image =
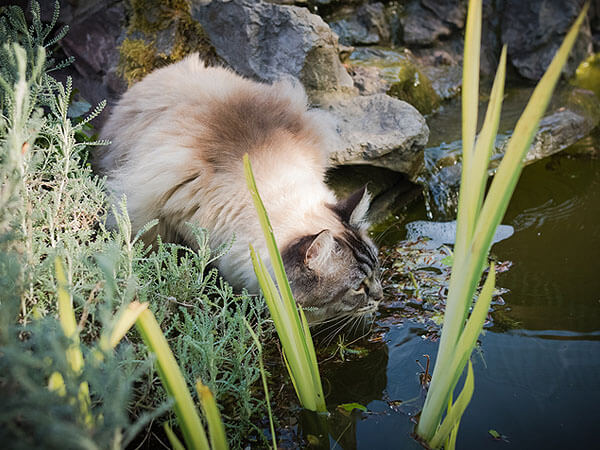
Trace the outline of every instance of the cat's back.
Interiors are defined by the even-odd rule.
[[[285,148],[292,141],[308,150],[304,156],[324,165],[323,150],[332,139],[329,124],[317,113],[307,110],[305,92],[300,85],[285,81],[267,85],[241,77],[230,70],[220,67],[208,67],[194,54],[177,63],[156,70],[128,90],[114,108],[102,132],[102,137],[111,141],[110,147],[100,158],[100,171],[107,173],[131,160],[150,156],[153,148],[169,146],[174,157],[175,148],[181,150],[177,156],[185,159],[188,149],[206,165],[222,170],[230,166],[233,158],[239,159],[242,152],[264,152],[271,147]]]

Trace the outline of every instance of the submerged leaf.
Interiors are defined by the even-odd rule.
[[[358,403],[354,402],[350,403],[347,403],[338,405],[337,408],[339,411],[345,415],[350,415],[351,412],[356,409],[365,412],[367,411],[367,407]]]

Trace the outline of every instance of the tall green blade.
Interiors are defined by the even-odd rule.
[[[207,422],[210,439],[211,449],[214,450],[228,450],[229,448],[226,438],[224,425],[218,408],[213,395],[209,388],[200,381],[199,379],[196,384],[196,388],[202,409]]]
[[[169,426],[168,423],[164,422],[163,428],[165,432],[173,450],[185,450],[184,446]]]
[[[487,253],[495,230],[503,217],[523,166],[523,160],[530,147],[542,117],[550,101],[552,94],[571,49],[577,37],[581,24],[586,16],[589,4],[586,4],[574,24],[571,28],[542,78],[536,87],[527,105],[516,126],[513,134],[507,146],[505,154],[494,178],[482,210],[480,218],[476,226],[474,241],[472,251]]]
[[[271,263],[277,280],[278,290],[268,271],[250,244],[251,258],[256,275],[275,324],[277,332],[282,344],[285,362],[296,392],[303,407],[312,411],[325,412],[326,408],[313,342],[304,313],[295,303],[283,264],[266,210],[258,192],[248,155],[244,156],[244,170],[249,190],[253,199],[269,252]]]
[[[473,199],[469,201],[469,205],[476,211],[475,216],[478,218],[483,201],[488,177],[488,169],[490,158],[495,147],[495,139],[497,134],[500,121],[500,114],[503,101],[506,67],[507,47],[503,46],[498,67],[492,88],[484,122],[476,142],[472,168],[470,174],[471,178],[467,183],[468,188],[467,192],[472,193]]]
[[[457,221],[457,231],[453,265],[441,337],[429,391],[417,429],[418,433],[427,441],[432,437],[441,418],[448,394],[448,388],[440,382],[448,377],[447,370],[451,362],[454,348],[464,325],[465,300],[472,297],[475,287],[473,283],[465,283],[464,272],[460,268],[465,266],[469,257],[468,250],[476,217],[473,197],[468,195],[467,187],[471,179],[471,169],[473,157],[473,148],[477,124],[479,87],[479,62],[481,31],[481,0],[470,0],[465,35],[465,44],[463,68],[462,107],[463,157]]]
[[[209,444],[201,421],[199,417],[183,376],[164,335],[152,312],[146,308],[138,317],[136,325],[145,343],[156,356],[156,369],[167,392],[174,400],[174,408],[188,449],[204,449],[209,450]]]
[[[444,420],[429,443],[432,448],[439,448],[459,422],[472,397],[474,389],[474,375],[471,361],[469,361],[467,375],[464,386],[456,401],[452,406]]]
[[[265,237],[271,263],[282,298],[287,301],[289,308],[295,308],[295,304],[287,276],[284,269],[283,262],[276,243],[273,232],[266,210],[258,192],[256,184],[248,154],[245,154],[243,159],[245,175],[248,187],[258,214],[259,221]],[[297,325],[298,329],[302,328],[298,317],[296,313]]]
[[[522,161],[530,146],[542,116],[550,100],[552,93],[587,10],[586,6],[567,35],[563,43],[534,92],[516,127],[485,201],[481,205],[486,181],[487,161],[496,132],[501,100],[506,50],[503,51],[484,125],[474,153],[469,152],[472,126],[463,122],[463,168],[454,262],[439,350],[430,387],[416,432],[433,447],[441,445],[454,427],[450,424],[444,428],[445,435],[441,436],[436,429],[446,406],[447,400],[459,377],[478,337],[488,309],[494,282],[492,269],[470,318],[465,324],[465,319],[489,251],[494,233],[504,214],[522,168]],[[480,30],[468,23],[465,39],[465,72],[473,71],[467,60],[478,42]],[[463,121],[469,121],[473,114],[473,97],[468,102],[463,96]],[[472,0],[469,5],[469,23],[472,15],[480,20],[480,0]],[[474,87],[465,85],[463,89],[474,93]],[[466,73],[463,80],[474,79]],[[435,433],[437,441],[431,441]],[[477,43],[472,39],[477,35]]]
[[[278,335],[283,347],[289,373],[302,406],[313,411],[319,410],[318,395],[314,388],[314,374],[312,373],[310,356],[306,349],[306,345],[302,345],[305,337],[301,329],[296,326],[297,322],[288,312],[280,295],[268,271],[250,244],[250,249],[253,266],[273,319]]]
[[[462,106],[462,128],[463,150],[463,164],[468,168],[470,163],[475,139],[478,114],[479,90],[480,45],[481,37],[481,26],[482,4],[481,0],[469,1],[467,20],[465,31],[465,39],[463,63]]]

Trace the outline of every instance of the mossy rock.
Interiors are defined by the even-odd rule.
[[[131,85],[140,80],[154,69],[179,61],[189,54],[197,52],[207,64],[212,65],[220,62],[215,50],[201,25],[191,17],[190,3],[186,0],[129,0],[130,14],[127,36],[120,46],[120,60],[118,68],[119,74]]]
[[[434,89],[430,80],[419,68],[416,62],[409,52],[379,47],[367,47],[357,49],[349,58],[352,65],[367,67],[379,68],[380,76],[390,84],[387,94],[407,102],[414,106],[422,114],[429,114],[438,108],[442,99]]]
[[[441,100],[433,88],[429,79],[412,64],[406,64],[399,75],[399,81],[392,83],[387,93],[390,95],[405,101],[412,105],[422,114],[429,114],[439,107]]]
[[[579,65],[571,82],[572,85],[592,91],[600,100],[600,53],[596,53],[591,55]]]

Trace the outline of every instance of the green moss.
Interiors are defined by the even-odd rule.
[[[594,92],[600,100],[600,53],[596,53],[591,55],[578,66],[574,77],[571,81],[571,84]]]
[[[204,61],[211,65],[220,62],[215,50],[201,25],[191,17],[191,9],[189,0],[130,0],[130,14],[127,37],[123,42],[120,48],[120,60],[118,68],[119,74],[131,85],[139,80],[156,68],[179,61],[189,54],[197,52]]]
[[[212,45],[208,36],[200,24],[189,15],[181,17],[177,22],[175,41],[170,57],[171,61],[174,62],[181,60],[187,55],[197,51],[202,59],[211,65],[216,64],[219,60],[215,49]]]
[[[118,67],[118,72],[130,86],[141,79],[159,65],[158,57],[153,44],[141,39],[136,39],[126,38],[123,42],[120,48],[120,59]]]
[[[433,88],[431,82],[414,64],[406,63],[398,75],[398,81],[392,83],[387,93],[390,95],[405,101],[412,105],[422,114],[427,114],[432,112],[439,106],[441,99]]]
[[[416,62],[410,53],[381,47],[369,47],[356,50],[350,57],[351,64],[358,66],[377,67],[380,72],[380,76],[390,84],[388,94],[411,104],[423,114],[427,114],[435,110],[441,104],[441,99],[434,89],[428,77],[421,72]]]

